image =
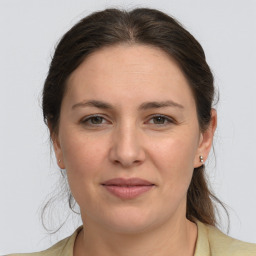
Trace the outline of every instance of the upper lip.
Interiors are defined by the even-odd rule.
[[[131,178],[127,179],[123,178],[116,178],[105,181],[101,184],[104,185],[108,185],[108,186],[112,185],[119,186],[145,186],[154,185],[154,184],[146,180],[145,180],[138,178]]]

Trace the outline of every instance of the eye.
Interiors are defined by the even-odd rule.
[[[170,124],[175,123],[173,119],[164,115],[154,115],[150,120],[156,121],[152,124],[162,125],[164,126]]]
[[[106,119],[105,118],[99,115],[94,115],[87,117],[81,121],[81,123],[87,125],[91,126],[95,126],[103,124],[102,121]]]

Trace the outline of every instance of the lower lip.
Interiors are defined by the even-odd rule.
[[[132,199],[137,197],[146,192],[150,190],[154,187],[154,185],[144,186],[118,186],[104,185],[104,186],[106,189],[107,190],[114,195],[122,199]]]

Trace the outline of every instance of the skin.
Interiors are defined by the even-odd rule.
[[[80,232],[75,242],[74,255],[79,256],[87,255],[100,256],[117,255],[150,256],[193,255],[197,237],[197,228],[195,224],[186,219],[186,195],[192,176],[194,168],[202,165],[199,159],[200,154],[206,160],[212,145],[212,141],[217,122],[216,110],[212,109],[212,119],[208,129],[203,134],[200,130],[196,112],[196,107],[192,92],[185,77],[175,61],[160,49],[143,45],[119,45],[102,48],[88,57],[84,61],[70,76],[67,83],[68,89],[63,99],[58,133],[52,135],[55,153],[59,167],[66,170],[71,192],[80,207],[82,220],[85,228]],[[129,178],[136,177],[147,180],[156,185],[151,190],[134,199],[126,200],[113,196],[100,184],[105,181],[117,177]],[[167,107],[138,110],[140,104],[150,101],[164,101],[171,100],[184,107]],[[89,100],[97,100],[106,102],[113,105],[113,109],[103,109],[77,104]],[[85,121],[86,117],[93,114],[97,114],[104,118],[96,118]],[[166,116],[166,118],[152,118],[154,114]]]

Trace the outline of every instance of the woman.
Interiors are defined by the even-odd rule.
[[[212,255],[256,255],[256,245],[239,241],[227,236],[216,228],[217,223],[212,199],[220,202],[208,189],[204,174],[204,163],[210,151],[217,122],[216,110],[212,108],[214,96],[213,76],[206,62],[203,49],[193,36],[172,18],[157,10],[141,8],[128,12],[115,9],[109,9],[92,14],[82,20],[67,32],[57,46],[44,87],[43,96],[43,109],[45,121],[49,128],[58,165],[66,173],[72,195],[80,207],[83,224],[70,236],[47,250],[32,255],[92,256],[103,255],[156,255],[160,256],[183,255],[189,256]]]

